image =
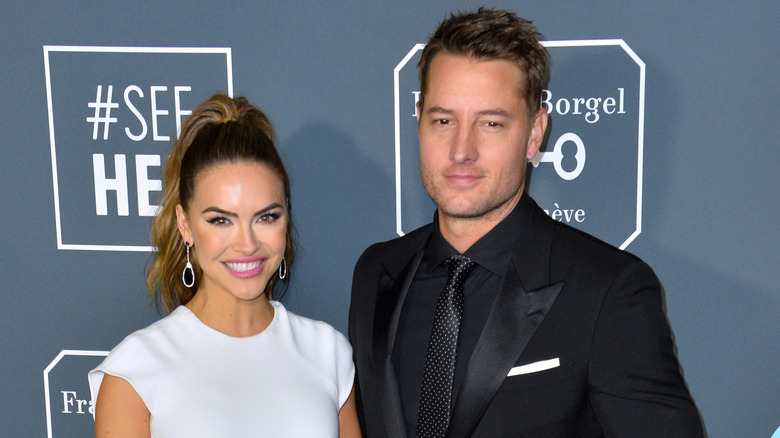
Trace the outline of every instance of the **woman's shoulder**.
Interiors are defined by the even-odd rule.
[[[191,312],[185,306],[180,306],[170,314],[144,328],[138,330],[128,335],[111,351],[110,355],[118,355],[127,352],[133,354],[149,349],[159,350],[176,344],[186,337],[187,331],[187,327],[190,322]]]
[[[272,302],[278,317],[279,328],[279,332],[288,332],[289,335],[301,341],[309,340],[313,343],[318,344],[329,341],[338,344],[345,344],[349,348],[349,343],[344,335],[332,326],[326,322],[299,315],[288,310],[280,303],[276,302]]]
[[[167,376],[173,378],[186,353],[186,347],[190,321],[189,310],[181,306],[169,315],[146,327],[129,334],[113,349],[101,364],[89,373],[90,386],[94,403],[104,374],[109,374],[123,379],[130,383],[151,410],[155,396],[155,389],[161,386],[159,382],[164,381]]]
[[[332,326],[325,322],[298,315],[285,309],[279,302],[273,302],[276,314],[273,331],[274,335],[290,348],[298,352],[308,362],[315,365],[325,363],[331,363],[339,367],[343,366],[342,362],[348,361],[351,365],[352,349],[346,337]]]
[[[274,335],[280,338],[288,347],[292,349],[311,367],[313,372],[319,373],[332,382],[338,390],[340,404],[344,402],[351,389],[354,376],[354,366],[352,360],[352,349],[350,343],[344,335],[328,323],[295,314],[287,310],[279,302],[272,302],[275,309]]]
[[[187,329],[191,324],[191,312],[183,306],[176,309],[169,315],[146,327],[129,334],[115,347],[111,351],[104,361],[96,369],[104,372],[126,378],[136,375],[154,374],[161,369],[174,364],[186,345],[188,337],[192,335],[192,329]]]

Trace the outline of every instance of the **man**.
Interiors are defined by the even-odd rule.
[[[505,11],[481,9],[474,13],[454,15],[442,22],[423,51],[420,66],[421,97],[417,108],[422,181],[437,208],[433,223],[394,240],[373,245],[360,258],[354,272],[349,330],[357,371],[357,401],[364,434],[369,437],[494,437],[503,436],[576,437],[703,437],[700,420],[680,372],[670,331],[663,311],[660,284],[650,268],[639,259],[549,218],[524,192],[526,162],[535,156],[542,144],[548,118],[540,103],[549,60],[531,23]]]

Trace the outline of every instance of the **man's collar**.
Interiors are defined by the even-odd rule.
[[[484,236],[477,241],[463,254],[482,266],[498,275],[504,276],[508,261],[515,249],[519,240],[520,231],[525,225],[528,216],[534,205],[528,195],[524,192],[514,209],[500,222]],[[446,240],[439,230],[438,211],[434,214],[433,227],[423,260],[423,264],[427,267],[427,271],[431,272],[448,258],[459,253]]]

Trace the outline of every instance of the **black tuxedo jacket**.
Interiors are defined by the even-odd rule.
[[[638,258],[551,219],[534,204],[510,263],[507,274],[472,355],[454,407],[448,437],[703,437],[699,415],[681,375],[663,305],[660,284],[651,269]],[[373,245],[358,260],[354,273],[348,333],[354,350],[358,412],[365,437],[406,437],[397,382],[391,358],[402,305],[432,229],[430,224],[397,239]]]

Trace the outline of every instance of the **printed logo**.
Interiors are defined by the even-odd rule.
[[[181,128],[182,123],[195,107],[216,91],[232,95],[232,65],[230,48],[101,47],[81,46],[44,46],[44,51],[57,240],[58,249],[75,250],[152,251],[148,238],[151,219],[157,212],[165,160]]]
[[[95,427],[93,418],[94,412],[87,376],[88,372],[96,367],[109,352],[105,351],[73,350],[62,350],[46,368],[43,373],[46,402],[47,436],[51,438],[55,436],[93,436]]]
[[[546,142],[531,164],[528,192],[552,219],[567,223],[624,249],[641,233],[645,74],[645,64],[623,40],[543,41],[550,54],[553,66],[548,87],[542,94],[541,104],[550,115]],[[399,236],[429,222],[435,207],[425,191],[419,177],[419,146],[416,130],[416,104],[420,94],[416,66],[425,44],[416,44],[394,69],[395,115],[396,229]]]

